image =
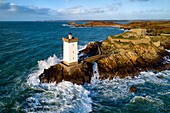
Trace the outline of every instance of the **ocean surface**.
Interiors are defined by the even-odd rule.
[[[115,78],[112,80],[107,79],[102,81],[98,79],[99,75],[98,72],[97,63],[94,63],[93,67],[94,75],[91,81],[91,84],[77,85],[67,81],[64,81],[55,86],[55,83],[45,84],[39,84],[38,75],[42,73],[44,69],[48,69],[52,65],[59,63],[62,59],[62,37],[67,37],[67,34],[71,31],[75,37],[79,38],[78,48],[80,50],[86,47],[87,43],[93,41],[101,41],[107,38],[108,35],[113,35],[125,32],[121,30],[113,27],[103,27],[81,28],[75,28],[71,26],[67,26],[67,22],[0,22],[0,113],[16,113],[20,112],[43,113],[90,113],[88,112],[95,113],[170,113],[170,70],[165,70],[154,74],[151,70],[147,72],[142,72],[134,78],[127,77],[123,79]],[[129,88],[134,85],[138,88],[135,93],[129,93]],[[170,62],[167,56],[165,63]],[[161,80],[157,76],[164,76]]]

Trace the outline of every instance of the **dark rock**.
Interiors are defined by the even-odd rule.
[[[157,76],[157,78],[161,79],[165,78],[162,76]]]
[[[81,53],[85,55],[85,58],[87,56],[88,57],[96,55],[101,54],[100,47],[101,43],[99,42],[92,42],[88,43],[87,47],[83,50],[78,53],[81,54]],[[82,57],[83,57],[83,56],[82,55]]]
[[[50,67],[49,69],[45,70],[44,71],[39,77],[39,78],[42,84],[43,83],[49,83],[54,82],[58,83],[62,81],[63,80],[67,81],[71,81],[73,83],[79,84],[90,83],[93,72],[92,68],[93,64],[89,62],[86,62],[81,65],[83,66],[78,66],[74,68],[70,71],[69,71],[64,67],[60,64],[56,64],[56,65]]]
[[[131,92],[132,93],[137,91],[137,87],[135,86],[131,86],[129,90],[129,92]]]

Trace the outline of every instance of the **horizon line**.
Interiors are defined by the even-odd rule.
[[[59,20],[51,19],[53,20],[48,19],[50,20],[0,20],[0,22],[49,22],[64,21],[170,21],[170,19],[85,19],[71,20],[73,19],[68,20],[62,19],[64,20]]]

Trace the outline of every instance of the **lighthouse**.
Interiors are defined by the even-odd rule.
[[[71,32],[69,33],[67,38],[62,38],[63,44],[63,63],[68,66],[70,66],[78,64],[78,50],[77,46],[78,42],[78,38],[73,37]]]

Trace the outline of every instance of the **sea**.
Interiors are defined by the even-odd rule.
[[[90,84],[87,83],[83,85],[72,84],[70,81],[63,81],[57,85],[54,83],[45,83],[41,84],[38,77],[43,71],[53,65],[60,63],[63,57],[63,48],[62,37],[67,37],[68,33],[72,32],[73,36],[79,38],[78,49],[81,50],[85,48],[89,42],[96,41],[103,41],[110,35],[116,35],[124,32],[123,30],[113,27],[95,27],[77,28],[67,25],[67,21],[63,21],[59,22],[0,22],[0,113],[170,113],[170,70],[165,70],[155,73],[151,70],[140,72],[135,78],[128,77],[121,79],[116,77],[111,80],[108,79],[104,80],[99,80],[98,66],[96,62],[93,65],[93,69],[94,73]],[[136,92],[129,92],[130,86],[136,86]],[[169,57],[165,57],[165,63],[170,63]],[[157,77],[161,75],[161,79]]]

